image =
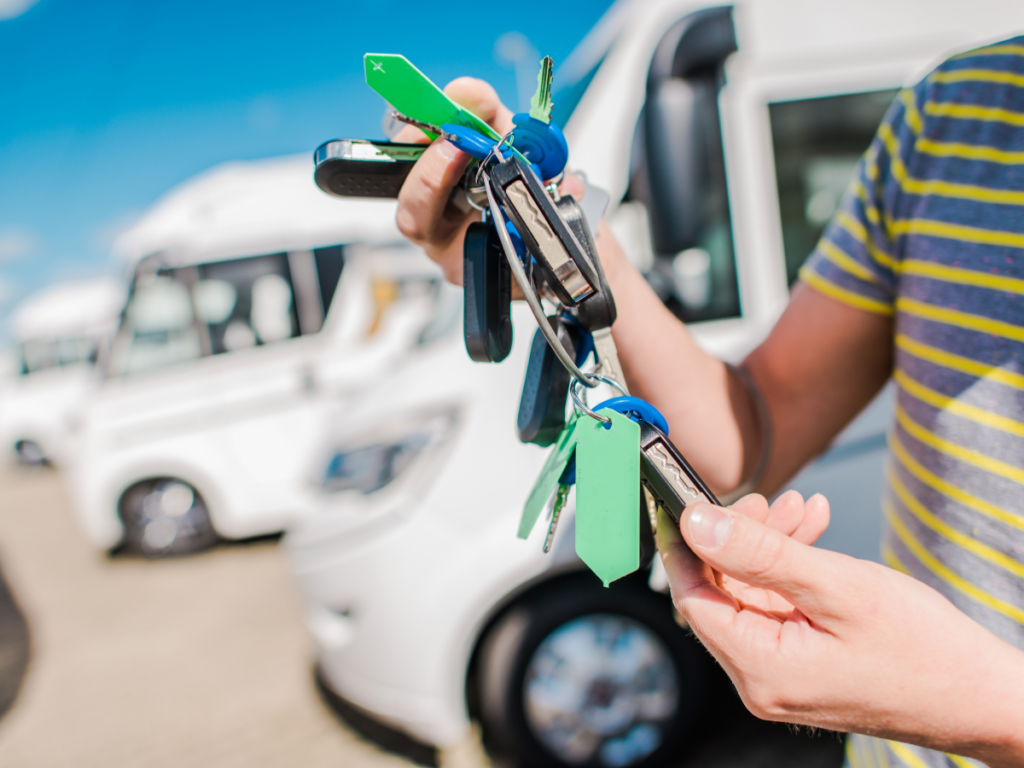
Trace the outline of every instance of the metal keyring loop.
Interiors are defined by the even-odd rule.
[[[581,399],[578,389],[578,385],[583,383],[575,379],[570,383],[569,392],[574,404],[581,412],[602,423],[610,424],[611,420],[609,417],[600,415],[591,410],[587,407],[585,395]],[[622,385],[614,379],[600,374],[595,373],[590,376],[599,382],[607,384],[616,389],[624,395],[628,395],[628,393]]]

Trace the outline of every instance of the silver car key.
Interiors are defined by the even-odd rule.
[[[704,502],[720,506],[720,502],[661,430],[647,421],[640,419],[640,449],[641,481],[660,506],[664,508],[671,518],[678,524],[682,513],[689,504]]]

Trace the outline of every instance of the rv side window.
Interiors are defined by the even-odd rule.
[[[165,272],[140,276],[136,281],[132,296],[125,311],[124,320],[111,354],[110,374],[127,375],[162,368],[198,358],[203,354],[199,331],[195,323],[191,300],[187,286]]]
[[[199,267],[200,278],[191,291],[198,317],[208,330],[212,354],[217,354],[285,340],[300,335],[299,317],[288,254],[281,253],[264,256],[204,264]]]
[[[853,175],[860,157],[869,145],[886,111],[898,91],[884,90],[856,94],[774,103],[769,108],[787,274],[790,285],[796,280],[800,268],[815,246]]]

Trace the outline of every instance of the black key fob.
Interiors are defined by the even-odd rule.
[[[542,332],[538,328],[533,339],[517,417],[517,431],[520,441],[544,447],[552,445],[565,426],[566,403],[570,381],[569,373],[556,356]],[[561,344],[571,358],[575,358],[577,347],[581,339],[578,327],[551,315],[548,319],[554,329]]]
[[[668,437],[652,424],[642,419],[638,421],[640,428],[640,458],[642,483],[677,524],[687,505],[700,502],[706,502],[720,506],[720,502],[670,441]]]
[[[480,362],[500,362],[507,357],[511,349],[513,338],[511,315],[511,271],[493,223],[475,222],[468,227],[464,243],[464,333],[465,345],[471,359]]]

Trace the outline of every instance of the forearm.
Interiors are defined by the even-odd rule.
[[[756,413],[749,394],[723,363],[699,348],[685,326],[661,302],[642,276],[628,261],[603,223],[596,239],[602,262],[616,301],[618,319],[613,327],[613,335],[630,392],[658,407],[670,424],[672,440],[716,492],[727,492],[740,484],[756,463],[761,445]]]

